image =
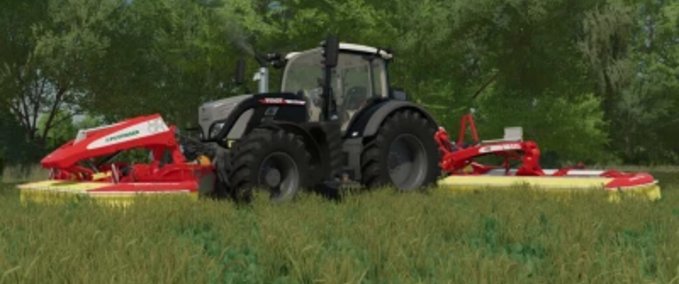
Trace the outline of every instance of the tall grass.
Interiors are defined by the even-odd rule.
[[[15,183],[29,181],[35,181],[42,180],[46,179],[49,175],[48,170],[43,169],[40,165],[37,164],[33,165],[21,165],[9,166],[3,170],[0,174],[0,182],[7,183]]]
[[[624,200],[618,204],[607,203],[605,196],[597,194],[579,195],[565,201],[531,192],[448,193],[436,189],[425,193],[397,194],[389,189],[347,197],[341,204],[306,195],[293,203],[273,205],[259,198],[250,206],[239,207],[229,202],[206,200],[195,202],[174,199],[154,200],[142,199],[126,209],[103,207],[87,202],[76,202],[58,205],[19,204],[16,190],[0,190],[0,282],[172,283],[176,282],[279,283],[357,283],[405,283],[418,282],[441,283],[499,283],[506,282],[571,283],[576,282],[609,283],[679,282],[679,178],[671,173],[658,176],[663,181],[664,199],[658,202]]]

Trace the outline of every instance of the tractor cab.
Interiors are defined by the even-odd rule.
[[[331,71],[331,90],[336,106],[336,117],[341,123],[343,132],[345,131],[351,119],[363,108],[373,102],[388,96],[389,90],[387,71],[387,62],[393,57],[390,53],[384,50],[368,46],[344,43],[340,43],[337,64]],[[305,51],[289,53],[285,58],[287,63],[283,72],[281,91],[285,93],[292,93],[302,97],[307,101],[307,106],[310,121],[320,121],[323,107],[324,61],[322,48],[317,48]]]

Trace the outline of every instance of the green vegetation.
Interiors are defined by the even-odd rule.
[[[33,204],[20,206],[17,192],[8,184],[0,192],[0,282],[166,283],[170,282],[285,283],[344,283],[348,282],[387,283],[427,282],[432,283],[571,283],[580,282],[603,283],[670,283],[679,277],[679,177],[674,172],[655,174],[663,182],[664,200],[655,203],[626,200],[619,204],[610,204],[599,194],[578,195],[568,201],[533,193],[517,192],[453,194],[435,190],[428,193],[397,194],[388,189],[349,197],[343,203],[333,203],[314,196],[305,196],[293,203],[274,205],[260,199],[249,207],[237,208],[233,203],[204,200],[197,203],[179,200],[141,200],[127,209],[103,207],[86,202],[50,206]]]
[[[49,171],[45,169],[38,165],[19,165],[17,166],[10,166],[6,167],[0,176],[0,183],[17,183],[31,181],[37,181],[44,180],[49,177]]]

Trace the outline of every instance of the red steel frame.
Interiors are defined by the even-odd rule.
[[[499,141],[487,143],[483,143],[479,138],[478,132],[472,114],[465,114],[460,121],[460,127],[456,144],[452,144],[448,134],[444,128],[440,127],[435,135],[435,139],[439,147],[442,157],[440,164],[441,169],[449,174],[468,175],[476,175],[485,174],[498,167],[487,166],[474,161],[475,158],[488,155],[495,155],[504,158],[503,167],[509,174],[510,161],[515,160],[521,161],[521,164],[517,171],[516,175],[529,176],[540,176],[545,175],[539,163],[540,155],[540,151],[536,143],[532,141]],[[468,128],[471,133],[473,144],[472,146],[465,146],[465,136]]]
[[[113,184],[99,190],[106,191],[164,191],[176,189],[197,191],[200,177],[212,173],[213,169],[212,165],[203,165],[196,163],[187,163],[175,138],[176,126],[166,126],[159,114],[154,114],[130,119],[105,127],[85,131],[84,136],[77,140],[71,140],[44,158],[40,163],[44,168],[51,169],[51,179],[87,182],[99,182]],[[130,164],[122,162],[110,163],[99,165],[86,165],[87,161],[95,158],[111,156],[123,151],[133,149],[148,149],[151,154],[151,161],[146,164]],[[94,143],[118,133],[153,121],[162,123],[157,129],[137,139],[128,139],[119,143],[106,144],[102,146],[93,147]]]
[[[548,176],[540,165],[540,149],[535,141],[493,141],[485,143],[480,140],[472,114],[465,114],[460,121],[460,128],[456,143],[452,144],[449,136],[445,129],[441,127],[435,134],[435,138],[442,156],[439,164],[442,170],[450,175],[483,175],[495,169],[501,168],[505,169],[505,175],[526,176]],[[655,179],[648,173],[630,173],[613,170],[607,170],[596,176],[613,179],[605,187],[612,190],[621,188],[651,185],[656,183]],[[504,158],[502,167],[490,166],[478,163],[475,159],[488,155],[494,155]],[[583,168],[582,163],[577,166],[559,169],[549,176],[568,176],[574,170]],[[473,145],[465,145],[465,136],[468,128],[471,133]],[[510,164],[512,160],[521,162],[515,173],[510,171]]]

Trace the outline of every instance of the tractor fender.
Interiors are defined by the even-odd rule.
[[[389,100],[377,104],[372,107],[367,109],[360,114],[352,124],[347,134],[348,137],[369,137],[375,135],[380,127],[389,116],[399,111],[406,110],[410,110],[415,111],[421,114],[436,128],[438,125],[433,116],[420,106],[412,102],[404,101]]]

